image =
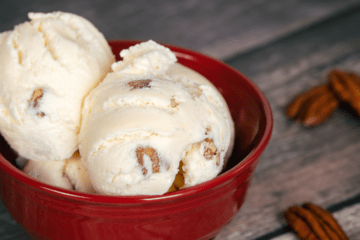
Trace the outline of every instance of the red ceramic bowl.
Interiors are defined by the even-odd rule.
[[[273,121],[270,107],[266,99],[259,89],[253,83],[240,73],[227,65],[221,62],[196,52],[178,47],[168,46],[176,55],[180,63],[195,70],[210,80],[220,91],[228,103],[236,126],[236,140],[233,154],[228,163],[227,170],[216,178],[212,180],[193,187],[159,196],[132,196],[120,197],[95,195],[80,193],[50,186],[34,179],[26,175],[14,166],[15,156],[3,139],[1,139],[0,172],[0,191],[3,203],[16,221],[32,236],[37,239],[71,240],[76,239],[124,239],[151,239],[208,239],[213,237],[223,229],[238,211],[244,201],[255,168],[261,155],[268,143],[271,135]],[[116,56],[124,49],[139,42],[131,41],[114,40],[109,42]]]

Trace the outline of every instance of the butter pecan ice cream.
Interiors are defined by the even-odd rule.
[[[177,63],[176,56],[168,49],[150,40],[124,50],[120,54],[123,60],[112,65],[112,70],[98,86],[89,93],[84,102],[82,123],[80,133],[80,151],[84,165],[87,169],[90,180],[96,192],[111,195],[150,195],[161,194],[171,191],[196,185],[216,177],[222,170],[231,151],[234,139],[234,126],[227,106],[221,95],[213,85],[201,75]]]
[[[70,157],[78,148],[82,106],[84,98],[107,74],[114,59],[111,49],[104,37],[90,22],[83,18],[74,14],[59,12],[51,13],[28,13],[30,20],[18,25],[11,31],[0,33],[0,131],[11,147],[24,157],[35,161],[56,160],[63,160]]]
[[[86,169],[82,166],[81,158],[78,151],[76,151],[71,158],[60,161],[40,161],[28,160],[24,166],[23,171],[29,175],[37,179],[50,185],[59,187],[71,190],[88,193],[95,193],[95,192],[90,181]]]

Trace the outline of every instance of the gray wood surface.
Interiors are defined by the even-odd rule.
[[[14,25],[27,20],[26,13],[32,11],[47,12],[59,10],[76,13],[85,17],[95,24],[107,39],[151,39],[196,50],[223,60],[246,75],[255,82],[268,98],[274,114],[274,125],[273,136],[257,168],[246,201],[236,216],[215,239],[268,239],[269,234],[281,230],[286,225],[279,214],[289,205],[306,201],[311,201],[325,207],[340,203],[360,194],[360,120],[343,109],[337,110],[327,122],[319,127],[308,129],[288,120],[284,114],[284,108],[289,101],[303,90],[326,81],[326,75],[332,69],[337,68],[354,71],[360,74],[360,1],[340,0],[322,0],[316,1],[302,0],[245,0],[241,1],[231,0],[218,1],[214,0],[152,1],[139,0],[129,1],[84,0],[76,1],[69,0],[55,1],[37,0],[39,1],[4,1],[0,3],[0,32],[12,29]],[[360,203],[358,202],[333,213],[352,240],[360,238]],[[11,217],[0,203],[0,240],[30,239]],[[287,232],[273,237],[273,239],[297,239],[293,233]]]
[[[251,52],[226,62],[243,72],[253,80],[267,96],[274,113],[274,132],[270,143],[263,155],[255,174],[255,178],[248,197],[244,205],[232,223],[219,235],[219,239],[251,239],[262,235],[271,230],[279,228],[283,223],[278,215],[285,207],[298,202],[311,201],[326,207],[339,201],[344,200],[360,192],[360,162],[358,157],[360,153],[360,121],[343,110],[337,110],[329,120],[324,125],[309,129],[303,127],[287,119],[284,114],[284,109],[287,103],[300,92],[325,81],[328,72],[335,68],[354,71],[360,73],[359,31],[360,11],[356,10],[349,14],[343,15],[310,28]]]
[[[318,22],[355,7],[359,4],[359,0],[321,0],[317,1],[285,0],[192,0],[175,1],[155,0],[150,1],[142,0],[123,1],[107,0],[64,0],[60,1],[38,0],[30,0],[26,1],[15,0],[11,1],[1,1],[0,6],[0,14],[1,18],[0,31],[11,30],[13,26],[27,20],[27,13],[32,11],[39,12],[64,11],[78,14],[88,19],[104,34],[107,39],[136,39],[145,40],[152,39],[156,41],[181,46],[200,51],[217,58],[223,59],[253,49],[290,34]]]

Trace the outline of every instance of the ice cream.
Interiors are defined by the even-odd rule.
[[[32,20],[18,25],[11,31],[0,33],[0,132],[9,144],[14,149],[22,156],[35,161],[52,160],[63,160],[70,157],[78,149],[82,107],[84,98],[106,75],[114,61],[114,57],[110,48],[103,35],[87,20],[74,14],[58,12],[51,13],[28,13],[28,17]]]
[[[77,150],[72,157],[68,159],[61,161],[38,161],[28,160],[24,167],[23,171],[33,177],[41,181],[51,185],[63,188],[70,190],[75,190],[80,192],[91,193],[95,193],[86,171],[81,162],[79,154]]]
[[[96,88],[91,91],[84,101],[82,124],[80,131],[80,151],[83,163],[87,170],[94,189],[99,193],[111,195],[146,195],[163,194],[170,190],[193,186],[216,177],[222,170],[231,151],[234,139],[234,126],[227,106],[221,95],[209,81],[199,74],[188,68],[176,63],[176,56],[168,49],[150,40],[124,50],[120,54],[123,60],[112,65],[112,70]],[[177,186],[172,185],[177,175]]]

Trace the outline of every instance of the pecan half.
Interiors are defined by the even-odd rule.
[[[158,173],[160,168],[160,160],[157,153],[153,148],[149,147],[138,147],[136,150],[136,156],[140,165],[142,166],[143,175],[146,175],[148,171],[149,170],[145,168],[144,163],[144,155],[146,155],[151,158],[150,159],[152,163],[152,170],[154,173]]]
[[[34,108],[38,107],[39,103],[39,101],[43,96],[44,92],[42,88],[39,88],[35,90],[32,95],[29,101],[29,106],[33,108]],[[38,117],[43,117],[46,115],[42,112],[38,112],[36,113]]]
[[[316,214],[319,219],[324,223],[326,223],[327,226],[338,235],[340,239],[348,239],[348,238],[341,227],[330,213],[324,209],[314,204],[310,203],[306,203],[302,206],[315,214]]]
[[[343,101],[348,103],[359,115],[360,113],[360,78],[355,73],[349,72],[343,72],[339,70],[332,70],[328,75],[328,80],[334,93]]]
[[[129,85],[131,89],[130,90],[146,88],[150,88],[150,85],[149,85],[151,81],[151,79],[147,79],[143,80],[134,80],[127,83]]]
[[[291,206],[284,212],[284,216],[288,224],[296,233],[300,239],[307,240],[311,239],[332,240],[347,240],[348,238],[340,226],[335,219],[329,212],[322,208],[318,206],[311,203],[305,203],[301,206]]]
[[[292,100],[286,107],[285,112],[288,118],[293,119],[305,126],[310,127],[318,125],[325,122],[331,115],[339,106],[339,102],[338,100],[330,89],[328,84],[323,84],[314,87],[304,92]]]

